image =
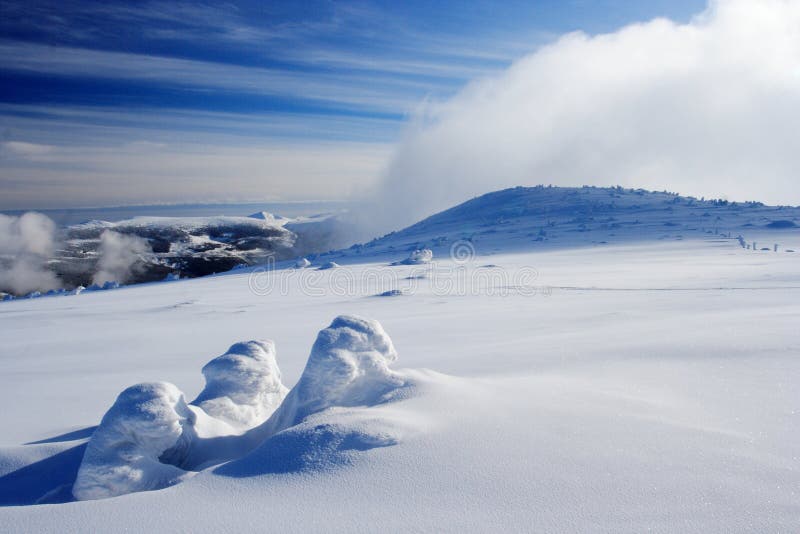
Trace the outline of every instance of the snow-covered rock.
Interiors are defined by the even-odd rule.
[[[376,296],[381,297],[392,297],[403,296],[404,292],[400,289],[392,289],[377,294]]]
[[[412,251],[406,259],[392,263],[392,265],[418,265],[427,264],[431,262],[433,258],[433,254],[432,250],[426,248],[424,249],[416,249]]]
[[[318,268],[318,270],[327,270],[334,269],[339,267],[341,266],[337,263],[332,261],[325,263]]]
[[[194,433],[193,427],[195,416],[187,404],[181,391],[173,384],[161,382],[133,385],[122,392],[105,415],[89,441],[73,487],[73,496],[79,500],[87,500],[111,497],[138,491],[158,489],[175,484],[187,476],[187,472],[177,467],[187,455]]]
[[[206,381],[206,386],[192,404],[201,408],[210,416],[222,420],[235,427],[251,428],[262,423],[276,410],[289,390],[281,383],[281,375],[277,364],[275,346],[271,340],[239,342],[230,347],[226,353],[212,360],[203,367],[202,371]]]

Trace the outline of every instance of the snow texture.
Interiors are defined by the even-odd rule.
[[[283,403],[266,424],[269,433],[274,434],[301,422],[307,417],[331,407],[348,407],[379,404],[390,399],[391,395],[407,384],[400,375],[389,369],[389,364],[397,359],[397,354],[391,340],[378,321],[352,316],[343,316],[336,317],[330,326],[319,333],[300,380],[287,396]]]
[[[210,416],[224,421],[232,426],[249,429],[262,423],[276,410],[289,390],[281,383],[281,376],[276,360],[275,345],[271,340],[241,342],[230,347],[226,353],[212,360],[202,368],[207,385],[192,403],[202,409]]]
[[[403,290],[397,289],[392,289],[380,293],[374,296],[381,297],[392,297],[403,296],[404,294]],[[422,278],[413,278],[416,279],[424,279]]]
[[[411,252],[409,256],[405,259],[396,263],[396,265],[415,265],[426,264],[431,262],[433,258],[433,254],[432,250],[428,249],[416,249]]]
[[[320,266],[318,270],[327,270],[334,269],[340,267],[338,263],[331,261],[332,262],[327,262]]]
[[[3,303],[0,337],[0,405],[11,408],[0,413],[0,521],[3,532],[216,532],[253,530],[351,532],[387,531],[458,532],[795,532],[800,515],[798,454],[797,319],[800,314],[800,257],[799,228],[768,228],[773,220],[800,222],[799,208],[779,208],[618,189],[523,188],[491,193],[365,246],[319,256],[319,263],[336,260],[353,282],[352,292],[309,294],[304,277],[288,276],[285,289],[265,296],[251,292],[246,268],[223,276],[84,293],[72,299],[19,299]],[[282,376],[294,389],[265,423],[244,432],[190,404],[195,430],[185,460],[183,444],[191,429],[165,431],[157,448],[140,442],[155,418],[122,417],[137,433],[122,435],[110,414],[88,444],[87,439],[111,398],[129,384],[162,376],[194,393],[205,388],[196,357],[225,339],[251,339],[264,329],[265,316],[280,343]],[[145,474],[174,469],[155,485],[189,479],[166,490],[56,506],[20,506],[69,500],[85,448],[88,463],[100,439],[117,442],[147,458]],[[404,366],[441,371],[390,370],[391,351],[355,324],[327,329],[307,361],[310,338],[339,312],[380,318],[402,351]],[[386,266],[412,249],[431,248],[439,260],[423,268]],[[461,274],[483,280],[491,291],[441,291]],[[475,262],[457,263],[447,255],[453,244],[463,239],[475,246]],[[387,287],[370,282],[372,272],[385,268],[401,281]],[[137,465],[102,447],[110,466],[130,472]],[[408,288],[409,298],[365,298],[390,287]],[[184,404],[159,401],[167,420],[180,419]],[[302,387],[318,382],[337,385],[331,392]],[[517,290],[528,286],[551,289],[534,294]],[[403,284],[420,270],[431,277]],[[519,278],[535,267],[536,280]],[[265,276],[292,275],[279,268]]]
[[[194,433],[193,427],[195,418],[184,399],[183,393],[171,384],[163,382],[137,384],[123,391],[103,418],[89,442],[73,488],[73,495],[79,500],[107,498],[133,492],[157,489],[177,483],[186,476],[186,472],[177,467],[186,456]]]
[[[280,432],[332,407],[370,406],[398,398],[394,393],[408,383],[387,366],[398,357],[391,340],[377,321],[350,316],[338,316],[330,326],[319,333],[301,379],[287,396],[287,388],[282,384],[275,356],[275,345],[270,341],[251,341],[234,344],[226,353],[210,361],[203,369],[207,385],[190,407],[175,385],[163,382],[138,384],[123,391],[90,439],[73,488],[76,500],[91,500],[168,487],[191,475],[190,471],[215,465],[243,455]],[[310,432],[319,439],[321,427],[325,429],[320,449],[313,452],[314,457],[340,451],[331,444],[352,443],[354,430],[344,427],[336,427],[324,421],[298,432],[303,436]],[[381,438],[362,431],[364,445],[382,443]],[[298,455],[312,454],[314,439],[298,448]],[[268,444],[266,451],[276,446]]]

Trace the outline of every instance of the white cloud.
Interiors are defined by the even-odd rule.
[[[107,230],[100,235],[100,245],[98,251],[100,255],[96,272],[93,277],[93,283],[101,285],[107,282],[117,282],[121,284],[128,282],[136,270],[137,263],[152,250],[146,240],[138,236],[122,234]]]
[[[17,156],[25,158],[34,158],[41,155],[46,154],[52,150],[52,146],[26,142],[18,141],[8,141],[0,143],[0,153],[6,155]]]
[[[0,41],[0,68],[25,73],[37,73],[61,76],[111,79],[161,84],[174,87],[207,89],[262,96],[280,96],[336,104],[340,109],[390,113],[401,113],[411,108],[419,97],[428,93],[451,94],[454,88],[453,82],[446,79],[410,79],[394,71],[368,70],[346,73],[304,72],[300,70],[254,67],[160,56],[69,47],[51,47],[44,45],[11,41]]]
[[[0,209],[90,206],[168,202],[294,200],[339,200],[361,195],[377,182],[389,158],[389,145],[373,143],[317,142],[258,144],[237,147],[202,144],[140,142],[107,146],[59,146],[35,159],[7,160],[0,178]]]
[[[687,25],[660,19],[628,26],[610,34],[591,37],[581,33],[569,34],[518,61],[500,76],[476,81],[445,103],[428,103],[406,133],[391,164],[382,191],[381,211],[392,224],[406,223],[471,196],[509,186],[542,183],[620,185],[675,190],[687,194],[761,200],[778,203],[799,203],[800,136],[796,132],[800,119],[800,2],[789,0],[718,0]]]
[[[32,211],[17,217],[13,217],[0,214],[0,291],[5,291],[22,294],[37,290],[42,291],[58,288],[60,284],[54,273],[46,269],[46,261],[51,255],[55,246],[55,224],[46,216]]]

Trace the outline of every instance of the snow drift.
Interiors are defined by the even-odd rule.
[[[271,435],[303,421],[307,417],[331,407],[369,406],[388,401],[392,394],[406,384],[400,375],[389,369],[389,364],[397,359],[397,354],[391,340],[377,321],[351,316],[338,316],[329,327],[319,333],[303,373],[297,384],[289,393],[281,406],[265,424]]]
[[[134,385],[123,391],[103,418],[88,444],[73,487],[73,495],[79,500],[106,498],[133,492],[157,489],[176,484],[188,474],[177,466],[186,457],[194,432],[194,415],[186,403],[182,392],[172,384],[161,382]]]
[[[412,251],[406,259],[393,263],[393,265],[420,265],[430,263],[433,258],[433,253],[430,249],[424,248],[426,249],[416,249]]]
[[[277,365],[275,346],[271,340],[242,342],[232,345],[226,353],[212,360],[203,367],[202,371],[206,381],[206,386],[192,404],[202,409],[209,415],[236,427],[251,428],[264,422],[282,402],[288,391],[281,381],[281,375]]]
[[[392,341],[377,321],[350,316],[339,316],[319,334],[300,380],[288,394],[277,365],[274,342],[268,341],[251,341],[234,344],[226,353],[210,361],[203,369],[207,384],[192,405],[186,403],[182,392],[174,385],[162,382],[139,384],[123,390],[90,439],[73,488],[73,496],[79,500],[101,499],[134,492],[160,489],[176,484],[201,469],[243,456],[261,444],[255,454],[263,460],[264,451],[278,451],[283,463],[296,452],[301,457],[338,454],[344,446],[360,450],[397,443],[395,439],[326,420],[324,412],[329,408],[372,406],[399,398],[398,392],[410,383],[387,366],[398,357]],[[292,429],[291,434],[280,436],[286,429]],[[309,424],[310,416],[320,416]]]

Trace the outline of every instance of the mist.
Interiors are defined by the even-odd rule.
[[[129,281],[134,275],[143,255],[153,251],[145,239],[137,236],[121,234],[107,229],[100,235],[100,245],[98,251],[100,256],[97,266],[97,270],[93,277],[93,283],[101,285],[107,282],[116,282],[123,284]]]
[[[0,291],[19,295],[37,291],[43,291],[60,288],[61,284],[55,274],[47,268],[47,261],[53,253],[56,242],[56,226],[50,218],[35,212],[29,212],[17,217],[0,214]]]
[[[479,194],[517,185],[624,185],[706,197],[798,204],[797,169],[800,158],[800,138],[795,134],[800,114],[800,3],[783,0],[718,0],[686,25],[663,19],[628,26],[610,34],[594,36],[573,32],[521,59],[499,76],[475,81],[448,101],[423,105],[409,125],[384,176],[369,220],[384,230],[395,229]]]

